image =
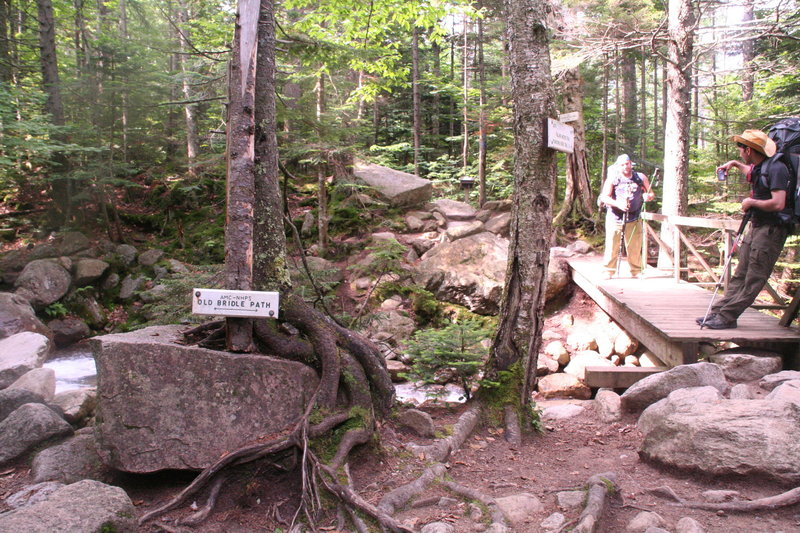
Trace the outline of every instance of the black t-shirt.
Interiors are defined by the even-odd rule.
[[[640,174],[636,172],[632,172],[631,176],[627,177],[618,172],[613,178],[612,196],[616,199],[630,199],[629,208],[626,218],[623,211],[615,207],[608,205],[608,211],[610,215],[616,223],[622,223],[624,217],[626,222],[630,222],[638,220],[643,203],[644,184]]]
[[[783,190],[788,192],[790,181],[790,174],[785,164],[781,161],[773,159],[768,159],[753,167],[751,176],[752,186],[752,198],[759,200],[769,200],[773,190]],[[769,212],[756,208],[751,208],[753,211],[753,225],[780,225],[782,222],[778,212]],[[762,168],[766,167],[766,175],[762,175]],[[787,204],[786,209],[790,208],[789,199],[787,196]]]

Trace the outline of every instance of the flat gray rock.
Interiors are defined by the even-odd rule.
[[[318,381],[315,371],[301,363],[253,354],[237,354],[178,344],[181,326],[157,326],[129,333],[95,337],[91,341],[98,371],[98,403],[95,428],[99,453],[108,466],[122,471],[144,473],[167,469],[200,470],[215,462],[222,454],[282,430],[300,418]]]
[[[106,485],[97,481],[85,480],[61,488],[52,493],[47,500],[0,515],[0,531],[6,532],[45,533],[97,533],[109,531],[116,533],[134,533],[138,530],[135,510],[132,502],[122,488]]]
[[[692,387],[713,386],[721,393],[725,393],[729,387],[722,370],[719,366],[711,363],[697,363],[686,365],[680,365],[669,370],[648,376],[635,383],[622,394],[621,399],[623,409],[630,411],[639,411],[656,402],[668,396],[671,392],[683,388]]]
[[[0,423],[0,464],[18,457],[40,443],[54,437],[70,435],[73,431],[72,427],[52,410],[43,404],[23,404]]]
[[[417,177],[411,174],[382,166],[363,162],[356,162],[353,171],[355,177],[375,189],[381,197],[393,206],[411,206],[422,205],[430,200],[432,193],[432,184],[429,180]]]

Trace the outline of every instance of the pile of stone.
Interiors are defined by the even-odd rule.
[[[0,298],[14,306],[30,305],[40,315],[54,315],[69,309],[69,318],[50,320],[45,327],[37,320],[27,329],[47,335],[59,346],[65,346],[97,333],[106,331],[110,326],[109,308],[115,304],[132,305],[156,301],[163,297],[166,289],[160,281],[169,274],[188,272],[187,266],[177,260],[164,258],[164,252],[157,249],[140,251],[128,244],[117,245],[107,240],[94,244],[80,232],[67,232],[56,236],[49,242],[7,253],[0,258]],[[17,313],[4,312],[4,307],[0,305],[0,323]],[[61,309],[53,308],[60,303]]]

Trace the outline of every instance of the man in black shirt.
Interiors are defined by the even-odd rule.
[[[699,325],[713,329],[737,328],[737,318],[753,303],[768,279],[781,252],[788,233],[788,228],[777,214],[785,209],[790,175],[788,169],[781,161],[770,159],[776,153],[776,144],[761,130],[747,130],[730,138],[738,147],[742,162],[734,160],[727,162],[716,169],[728,171],[734,166],[745,175],[752,188],[751,195],[743,200],[741,206],[742,212],[752,211],[752,226],[740,249],[738,266],[723,299],[713,305],[707,317],[699,317],[696,321]]]

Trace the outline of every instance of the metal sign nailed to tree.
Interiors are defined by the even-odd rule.
[[[237,317],[278,318],[279,302],[279,292],[256,291],[224,290],[195,288],[192,292],[192,314]]]
[[[547,147],[566,153],[573,153],[574,147],[574,131],[572,127],[549,117],[547,120]]]

